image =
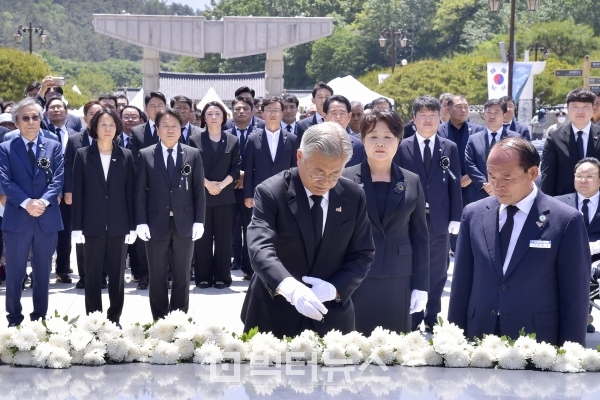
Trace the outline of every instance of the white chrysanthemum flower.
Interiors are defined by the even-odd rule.
[[[85,354],[85,349],[80,350],[76,350],[72,348],[69,353],[71,357],[71,363],[74,365],[79,365],[83,364],[83,358]]]
[[[459,368],[469,367],[470,358],[468,352],[463,348],[456,348],[447,354],[444,358],[445,363],[446,367]]]
[[[119,363],[124,361],[128,354],[130,346],[128,342],[131,339],[125,338],[116,338],[107,343],[107,354],[110,361]]]
[[[593,372],[600,371],[600,353],[596,350],[590,349],[586,349],[581,361],[582,368],[589,372]]]
[[[84,350],[89,343],[93,340],[93,334],[85,330],[81,329],[76,330],[71,332],[69,340],[70,340],[71,346],[74,350],[79,351]]]
[[[33,351],[18,351],[14,354],[13,359],[13,365],[20,366],[31,366],[33,355]]]
[[[153,348],[160,342],[155,339],[145,339],[143,343],[139,348],[139,354],[137,360],[137,361],[144,362],[148,362],[151,353]]]
[[[199,347],[207,341],[207,338],[206,333],[204,329],[198,326],[194,326],[194,330],[190,332],[190,340],[191,340],[195,343],[196,347]]]
[[[446,322],[445,321],[443,325],[435,325],[433,328],[434,335],[441,334],[448,335],[452,337],[460,344],[461,344],[467,341],[464,335],[464,330],[458,327],[455,323]]]
[[[404,336],[404,339],[407,344],[411,350],[418,350],[427,346],[428,346],[428,342],[427,341],[423,336],[423,334],[418,331],[414,331]]]
[[[160,319],[149,328],[147,332],[150,338],[152,338],[169,343],[173,340],[173,335],[175,330],[175,326],[174,326],[165,320],[164,319]]]
[[[103,353],[103,356],[106,352],[106,343],[103,342],[96,339],[94,339],[86,346],[85,350],[86,352],[99,351]]]
[[[368,360],[371,364],[375,364],[379,365],[382,363],[386,365],[392,365],[395,359],[395,353],[394,349],[391,345],[387,344],[388,345],[383,345],[374,347]]]
[[[7,349],[0,353],[0,362],[3,364],[12,364],[13,362],[13,352]]]
[[[396,348],[395,354],[395,358],[397,363],[402,365],[405,361],[405,357],[409,352],[410,354],[411,350],[408,344],[405,340],[396,340],[396,343],[394,344],[395,350]],[[425,347],[429,347],[431,346],[427,346]],[[423,349],[425,348],[424,346]]]
[[[444,333],[440,333],[433,336],[432,340],[433,342],[433,347],[436,352],[442,355],[446,355],[457,347],[461,345],[453,336]]]
[[[326,347],[323,353],[323,362],[325,366],[340,366],[348,364],[346,361],[346,355],[345,350],[341,343],[332,343]]]
[[[127,345],[127,354],[124,359],[125,360],[122,361],[130,363],[128,362],[140,361],[141,350],[140,352],[141,347],[128,338],[125,338],[125,342]]]
[[[377,326],[372,332],[368,339],[372,347],[373,348],[388,345],[391,339],[390,334],[390,329],[384,329],[380,326]]]
[[[249,347],[249,351],[253,352],[253,346],[260,344],[264,344],[273,349],[281,340],[277,338],[270,332],[264,333],[259,332],[251,338],[248,343]]]
[[[424,364],[428,366],[437,366],[444,365],[444,360],[441,354],[437,353],[432,346],[427,346],[420,350]]]
[[[97,366],[104,365],[106,362],[104,358],[105,352],[97,348],[90,351],[86,351],[83,356],[82,364],[87,365],[93,366]]]
[[[581,344],[573,342],[567,341],[563,344],[562,349],[567,351],[567,353],[571,353],[572,354],[576,357],[580,359],[581,359],[585,356],[585,352],[586,350]]]
[[[306,329],[299,335],[300,337],[308,339],[314,342],[318,342],[318,338],[314,331],[313,331]]]
[[[581,365],[580,359],[574,354],[567,351],[566,353],[562,354],[558,354],[555,362],[550,369],[556,372],[566,372],[570,373],[579,372],[583,372]]]
[[[326,346],[333,343],[342,343],[344,335],[338,330],[333,330],[329,331],[324,337],[323,335],[323,342],[324,342]]]
[[[363,359],[369,356],[371,351],[371,345],[368,339],[364,335],[356,331],[354,331],[344,335],[343,342],[344,345],[347,345],[351,343],[358,346],[363,355]]]
[[[223,346],[224,346],[223,351],[225,353],[235,353],[239,354],[239,360],[242,361],[247,360],[248,356],[248,348],[246,344],[242,340],[238,338],[234,338],[230,337],[224,341]],[[229,360],[233,360],[233,358],[226,358]]]
[[[117,326],[114,322],[107,320],[107,322],[98,330],[97,335],[98,339],[106,343],[111,341],[122,336],[122,331]]]
[[[46,340],[46,336],[47,330],[42,321],[40,320],[36,320],[34,321],[26,321],[21,324],[20,329],[20,330],[27,329],[32,330],[37,336],[39,341],[41,342]]]
[[[289,347],[287,341],[282,340],[274,345],[273,348],[276,354],[276,357],[278,357],[278,361],[284,364],[286,363],[286,355],[289,350]]]
[[[65,334],[60,334],[56,333],[58,334],[51,334],[48,339],[48,343],[53,346],[59,348],[61,348],[66,351],[69,352],[70,348],[69,340],[69,336]]]
[[[0,343],[6,347],[11,347],[15,345],[12,341],[12,337],[16,334],[18,330],[17,327],[3,327],[5,328],[0,328]]]
[[[179,350],[177,346],[172,343],[168,343],[164,341],[160,341],[154,348],[150,353],[149,363],[153,364],[168,365],[177,364],[179,359]]]
[[[536,367],[543,370],[547,370],[551,368],[554,364],[556,360],[557,356],[557,352],[553,345],[542,342],[536,348],[531,358],[531,360]]]
[[[22,327],[16,331],[16,332],[12,337],[12,343],[18,350],[22,351],[26,351],[33,350],[39,343],[39,338],[37,334],[34,330],[29,328]]]
[[[251,365],[262,366],[268,366],[275,362],[277,358],[277,353],[268,344],[264,343],[256,343],[252,345],[252,350],[250,350],[249,359]]]
[[[503,340],[499,337],[495,335],[488,335],[483,339],[481,343],[481,347],[489,351],[494,358],[494,360],[497,360],[498,354],[508,346],[508,342]]]
[[[52,346],[47,343],[48,342],[43,342],[38,345],[32,353],[31,366],[39,368],[45,368],[47,359],[53,350]]]
[[[45,321],[46,327],[49,332],[53,334],[67,334],[70,330],[72,326],[68,322],[61,318],[52,317]]]
[[[360,349],[356,344],[352,343],[349,343],[345,345],[345,350],[347,357],[349,361],[352,361],[352,364],[360,364],[364,359],[363,353],[362,353]]]
[[[58,369],[69,368],[71,364],[72,359],[68,351],[64,349],[59,347],[55,347],[51,352],[46,361],[46,368]]]
[[[290,352],[297,353],[302,353],[302,356],[294,356],[295,359],[300,360],[305,360],[309,358],[311,354],[315,349],[315,342],[305,337],[299,336],[293,339],[289,344],[289,348]]]
[[[516,370],[519,369],[525,369],[527,362],[526,358],[522,355],[518,348],[516,348],[513,346],[509,346],[498,353],[498,365],[501,367],[499,368]]]
[[[105,315],[100,311],[96,311],[80,318],[77,326],[82,329],[90,333],[94,334],[98,332],[104,324],[108,321]]]
[[[195,345],[192,341],[185,339],[177,339],[173,342],[178,348],[180,359],[188,361],[192,359],[194,355]]]
[[[190,316],[188,315],[184,312],[180,310],[176,310],[169,312],[169,314],[163,319],[166,321],[170,324],[176,327],[179,327],[187,324],[190,323]]]
[[[142,345],[145,338],[143,327],[138,323],[136,324],[131,324],[124,327],[122,333],[123,337],[130,339],[134,343],[138,345]]]
[[[213,342],[206,342],[199,348],[194,351],[194,355],[193,362],[201,364],[217,364],[222,363],[223,359],[223,352],[217,344]]]
[[[189,323],[185,324],[187,325],[183,325],[176,328],[173,335],[173,339],[184,339],[190,341],[195,342],[194,338],[195,338],[197,330],[197,326],[193,324]]]
[[[475,349],[471,355],[470,366],[476,368],[492,368],[495,357],[491,354],[489,350],[480,346],[475,348]]]
[[[209,342],[213,342],[218,345],[221,346],[222,343],[225,338],[224,331],[222,327],[215,325],[210,325],[204,329],[204,336],[206,337],[206,341]]]
[[[403,364],[401,365],[413,367],[422,366],[426,365],[423,349],[425,349],[429,346],[426,346],[413,351],[410,351],[403,355]]]
[[[531,358],[536,349],[538,345],[537,341],[531,337],[525,336],[521,336],[514,342],[514,347],[518,349],[523,357],[527,359]]]

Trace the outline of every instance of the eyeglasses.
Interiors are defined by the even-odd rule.
[[[336,182],[342,175],[342,173],[335,174],[331,174],[328,176],[323,175],[325,174],[313,174],[309,169],[307,165],[306,166],[305,158],[302,158],[304,164],[306,169],[309,174],[310,178],[314,180],[315,181],[321,181],[326,179],[330,181],[331,182]]]
[[[30,116],[25,115],[20,117],[20,120],[26,123],[29,123],[30,121],[37,122],[41,120],[40,116],[38,115],[34,115],[30,117]]]
[[[592,180],[597,176],[594,174],[584,174],[586,175],[580,174],[574,174],[576,180],[581,181],[585,179],[586,181],[590,181]]]
[[[140,119],[140,117],[136,115],[131,115],[133,116],[122,116],[122,119],[125,121],[135,121]]]
[[[326,116],[338,118],[343,117],[347,117],[348,115],[348,113],[346,112],[330,112],[326,114],[328,115]]]
[[[151,110],[158,109],[164,109],[166,106],[163,104],[150,104],[145,107],[148,109],[153,109]]]
[[[262,111],[265,112],[263,113],[274,115],[281,113],[283,111],[280,109],[266,109]]]

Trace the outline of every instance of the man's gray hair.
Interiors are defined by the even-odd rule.
[[[13,122],[17,125],[17,118],[20,110],[26,107],[33,106],[35,106],[37,110],[40,117],[41,117],[43,113],[43,109],[41,105],[33,98],[25,98],[18,103],[14,106],[11,113]]]
[[[363,104],[361,102],[357,101],[352,101],[351,104],[352,107],[357,106],[361,106],[359,107],[363,108]]]
[[[341,157],[345,157],[344,164],[348,162],[352,156],[353,152],[352,142],[348,133],[336,122],[323,122],[323,123],[312,126],[305,131],[300,146],[303,156],[308,158],[314,153],[319,153],[330,159],[336,159]]]

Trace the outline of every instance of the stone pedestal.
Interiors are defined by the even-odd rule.
[[[142,74],[142,89],[144,90],[144,94],[147,94],[153,91],[159,91],[159,74],[160,70],[159,51],[143,47]]]
[[[265,67],[266,76],[265,85],[266,97],[275,96],[280,96],[283,94],[284,86],[284,80],[283,76],[284,72],[283,49],[278,51],[267,52]]]

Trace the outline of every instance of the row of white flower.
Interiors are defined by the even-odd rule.
[[[184,312],[172,312],[165,318],[148,325],[132,324],[120,329],[99,312],[69,321],[56,315],[44,321],[26,322],[20,326],[0,329],[0,363],[47,368],[67,368],[73,365],[102,365],[106,363],[145,362],[156,364],[176,364],[180,362],[211,364],[226,362],[248,362],[252,365],[272,365],[292,360],[331,366],[367,363],[376,364],[412,366],[435,366],[516,369],[534,368],[560,372],[600,371],[600,352],[569,341],[560,348],[535,340],[535,336],[523,334],[516,340],[490,335],[473,342],[468,341],[460,328],[450,323],[442,323],[434,327],[433,337],[429,341],[420,333],[398,334],[382,328],[376,328],[368,338],[356,331],[344,335],[338,331],[331,331],[322,338],[311,331],[305,331],[298,337],[279,339],[270,333],[260,333],[254,330],[241,336],[232,334],[217,326],[202,327],[194,322]]]

